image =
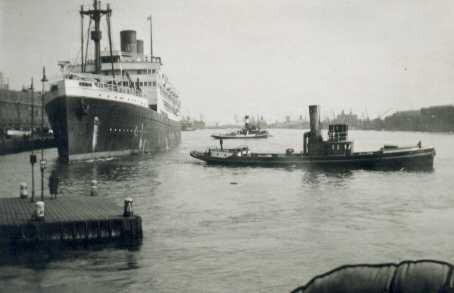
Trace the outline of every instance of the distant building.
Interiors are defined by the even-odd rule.
[[[6,79],[2,72],[0,72],[0,89],[9,89],[9,84],[7,78]]]
[[[201,129],[205,128],[205,123],[203,120],[199,120],[193,119],[189,116],[185,116],[181,121],[181,126],[183,131],[188,131],[192,130]],[[202,114],[200,117],[203,118]]]
[[[405,111],[397,112],[387,117],[383,121],[383,129],[396,130],[421,131],[433,131],[450,132],[454,131],[454,105],[444,105],[442,106],[434,106],[413,111]]]
[[[5,89],[0,89],[0,129],[5,130],[9,129],[26,130],[30,129],[31,125],[32,109],[32,105],[31,92],[28,90],[16,91]],[[39,128],[41,124],[41,93],[34,93],[33,105],[34,113],[34,128]],[[48,128],[47,116],[44,112],[44,127]]]

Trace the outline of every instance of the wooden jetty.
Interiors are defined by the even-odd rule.
[[[45,209],[44,218],[40,220],[31,220],[35,210],[35,204],[28,199],[14,198],[0,198],[0,245],[24,246],[46,243],[83,244],[111,242],[132,243],[140,243],[142,235],[141,217],[136,215],[123,216],[123,208],[101,197],[85,196],[87,197],[61,197],[57,199],[49,199],[45,201]]]

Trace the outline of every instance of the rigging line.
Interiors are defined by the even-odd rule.
[[[90,16],[89,24],[87,30],[87,37],[85,53],[85,61],[83,66],[84,66],[83,70],[80,71],[84,72],[86,71],[86,67],[88,54],[89,38],[89,34],[91,26],[91,25],[92,20]]]
[[[111,67],[113,79],[115,79],[114,65],[112,47],[111,28],[111,23],[110,14],[111,16],[110,6],[108,5],[107,7],[109,11],[106,16],[107,20],[108,37],[109,41],[110,56],[111,62]]]
[[[77,60],[79,59],[81,51],[80,53],[80,51],[79,49],[77,53],[70,62],[72,64],[77,64]],[[82,64],[81,65],[82,67]]]
[[[118,62],[120,70],[120,75],[122,80],[124,80],[124,76],[122,66],[122,56],[121,51],[120,49],[119,56],[119,62]]]

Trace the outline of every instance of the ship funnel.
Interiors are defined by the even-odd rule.
[[[137,40],[137,56],[141,58],[143,58],[144,54],[144,41],[142,40]]]
[[[136,31],[132,30],[124,30],[120,32],[121,50],[123,52],[125,52],[135,56],[137,55],[137,46]],[[143,50],[143,42],[142,44],[142,52]]]
[[[312,135],[316,137],[321,136],[320,118],[319,105],[309,105],[310,125],[310,131]]]

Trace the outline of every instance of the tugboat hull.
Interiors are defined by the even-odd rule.
[[[246,166],[284,166],[301,165],[325,167],[339,167],[357,169],[393,169],[397,170],[404,169],[432,169],[435,152],[434,147],[427,147],[425,148],[408,148],[387,152],[382,151],[359,153],[353,153],[347,156],[310,156],[302,154],[255,153],[251,153],[239,156],[234,154],[230,156],[224,157],[213,156],[210,151],[206,152],[200,152],[194,151],[189,154],[195,158],[211,164]]]

